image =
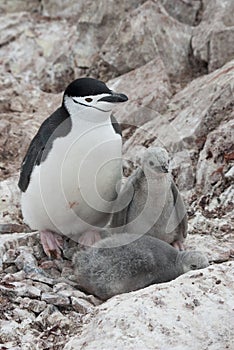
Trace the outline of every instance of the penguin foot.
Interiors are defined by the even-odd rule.
[[[79,239],[78,242],[83,248],[87,248],[87,247],[91,246],[100,240],[101,240],[101,237],[99,232],[97,231],[91,230],[82,234]]]
[[[185,246],[184,245],[181,241],[177,240],[176,240],[170,244],[175,248],[180,251],[184,251],[185,250]]]
[[[63,247],[63,238],[58,234],[50,231],[44,230],[46,231],[40,231],[40,237],[42,246],[45,253],[49,258],[61,259],[61,251]]]

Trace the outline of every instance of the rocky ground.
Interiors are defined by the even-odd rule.
[[[0,235],[0,349],[143,349],[207,349],[212,350],[231,349],[234,342],[232,327],[233,319],[233,258],[234,146],[234,108],[234,21],[233,17],[234,5],[233,0],[166,0],[84,1],[37,0],[29,1],[15,0],[9,1],[1,0],[0,5],[1,14],[0,59],[0,179],[1,203],[0,224],[15,224],[9,233]],[[111,87],[129,95],[129,101],[114,114],[123,127],[124,172],[127,177],[137,165],[145,148],[151,145],[163,145],[171,155],[172,171],[176,182],[185,200],[189,218],[189,235],[186,241],[186,248],[200,250],[207,254],[211,265],[202,271],[188,273],[169,283],[152,286],[136,292],[115,297],[101,305],[101,301],[78,290],[74,281],[70,259],[73,247],[71,242],[66,242],[65,259],[61,261],[48,261],[42,251],[36,232],[19,233],[22,222],[17,185],[20,164],[30,141],[41,123],[60,103],[63,89],[74,78],[87,75],[103,79]]]

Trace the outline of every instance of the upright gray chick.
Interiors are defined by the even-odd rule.
[[[181,196],[169,172],[169,157],[167,151],[160,147],[150,147],[145,151],[142,161],[142,166],[135,170],[133,174],[128,178],[119,195],[114,209],[115,211],[112,217],[110,228],[114,228],[114,232],[125,232],[139,234],[148,234],[171,244],[176,248],[180,250],[184,249],[183,243],[187,234],[187,219],[186,210]]]

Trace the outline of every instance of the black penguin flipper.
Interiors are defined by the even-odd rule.
[[[122,136],[122,132],[121,127],[117,120],[116,119],[112,113],[111,115],[111,121],[114,131],[121,136]]]
[[[26,191],[28,187],[33,169],[35,165],[39,165],[45,160],[49,153],[52,147],[53,141],[58,137],[62,137],[66,136],[71,129],[71,120],[69,114],[63,105],[55,111],[52,115],[43,122],[37,133],[31,142],[22,163],[20,172],[20,176],[18,184],[19,187],[22,192]]]
[[[20,172],[20,176],[18,184],[19,187],[22,192],[25,192],[28,186],[30,179],[32,171],[37,162],[41,157],[41,155],[43,151],[43,144],[40,139],[39,135],[37,134],[33,139],[24,158],[22,163]]]

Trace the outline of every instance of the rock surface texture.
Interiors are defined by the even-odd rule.
[[[0,177],[0,349],[59,349],[173,350],[202,349],[212,350],[231,349],[233,345],[233,317],[234,199],[234,41],[234,3],[230,0],[128,0],[76,1],[2,0],[0,7]],[[40,246],[38,234],[23,226],[20,205],[20,195],[17,185],[20,165],[28,145],[43,120],[60,105],[64,88],[72,79],[87,75],[104,80],[109,87],[127,94],[130,101],[114,112],[123,129],[124,175],[128,176],[136,168],[145,149],[152,145],[165,147],[170,154],[172,174],[185,202],[189,219],[188,237],[185,242],[186,249],[202,251],[209,258],[210,266],[204,270],[187,273],[173,281],[114,297],[104,303],[98,299],[79,290],[74,278],[71,257],[77,245],[70,241],[66,241],[61,261],[47,259]]]

